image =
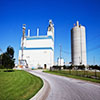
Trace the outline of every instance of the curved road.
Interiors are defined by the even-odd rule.
[[[32,71],[33,70],[29,71],[29,72],[42,78],[43,79],[47,80],[50,85],[50,92],[46,100],[100,100],[100,85],[95,84],[88,82],[74,79],[68,78],[61,76],[54,75],[46,73],[44,73],[39,70]]]

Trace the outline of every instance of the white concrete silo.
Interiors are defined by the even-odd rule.
[[[85,27],[78,24],[80,23],[77,21],[77,25],[72,28],[71,31],[71,53],[72,61],[72,65],[86,65],[87,64],[86,61],[86,41],[85,37],[86,39],[85,34]]]
[[[86,54],[86,40],[85,27],[80,25],[80,30],[81,38],[80,42],[81,40],[81,63],[85,65],[87,65]]]

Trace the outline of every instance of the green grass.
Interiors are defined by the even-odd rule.
[[[72,78],[83,80],[89,81],[92,82],[100,83],[100,80],[96,79],[88,78],[76,75],[75,71],[71,71],[71,76],[69,72],[70,71],[44,71],[44,72],[57,75],[63,76],[67,77]],[[76,73],[79,74],[80,73],[81,74],[85,72],[81,71]],[[93,74],[92,71],[91,73]],[[89,72],[88,74],[90,75]],[[100,73],[99,72],[99,74],[100,74]]]
[[[43,82],[40,78],[28,73],[29,72],[27,72],[20,70],[21,71],[16,70],[12,72],[4,72],[4,70],[0,70],[0,100],[28,100],[38,92],[43,85]]]

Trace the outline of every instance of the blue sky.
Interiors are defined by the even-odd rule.
[[[69,35],[71,35],[70,31],[76,21],[79,20],[80,24],[84,25],[86,27],[87,45],[87,56],[88,64],[93,64],[93,59],[95,56],[95,64],[99,64],[100,66],[100,0],[0,0],[0,47],[4,53],[6,50],[7,46],[12,45],[10,46],[14,47],[15,53],[16,62],[17,62],[18,56],[18,52],[20,45],[20,41],[22,34],[22,24],[26,24],[26,31],[29,27],[31,30],[31,35],[36,35],[36,28],[39,27],[40,29],[40,35],[46,35],[48,23],[48,20],[51,19],[53,20],[55,28],[55,62],[58,56],[59,58],[59,44],[63,45],[62,46],[63,52],[62,50],[62,56],[67,62],[71,61],[71,53],[70,55],[71,49],[71,39],[70,41],[71,36]],[[68,53],[64,53],[63,51],[67,52]],[[26,33],[27,35],[27,30]]]

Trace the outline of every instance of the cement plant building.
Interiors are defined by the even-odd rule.
[[[75,26],[71,29],[71,53],[72,65],[85,65],[86,66],[87,65],[86,52],[86,38],[85,27],[81,25],[80,26],[78,21],[77,20],[77,25],[73,25]]]
[[[33,68],[31,67],[35,68],[42,67],[44,68],[44,65],[48,67],[46,68],[50,68],[50,65],[51,67],[54,63],[54,25],[52,21],[53,20],[49,20],[49,24],[47,32],[47,35],[43,36],[39,36],[39,29],[37,29],[37,36],[30,36],[30,30],[28,30],[28,36],[25,36],[24,39],[23,58],[24,59],[26,60],[29,68]],[[21,41],[21,47],[19,51],[19,60],[21,59],[22,51],[22,38]]]

